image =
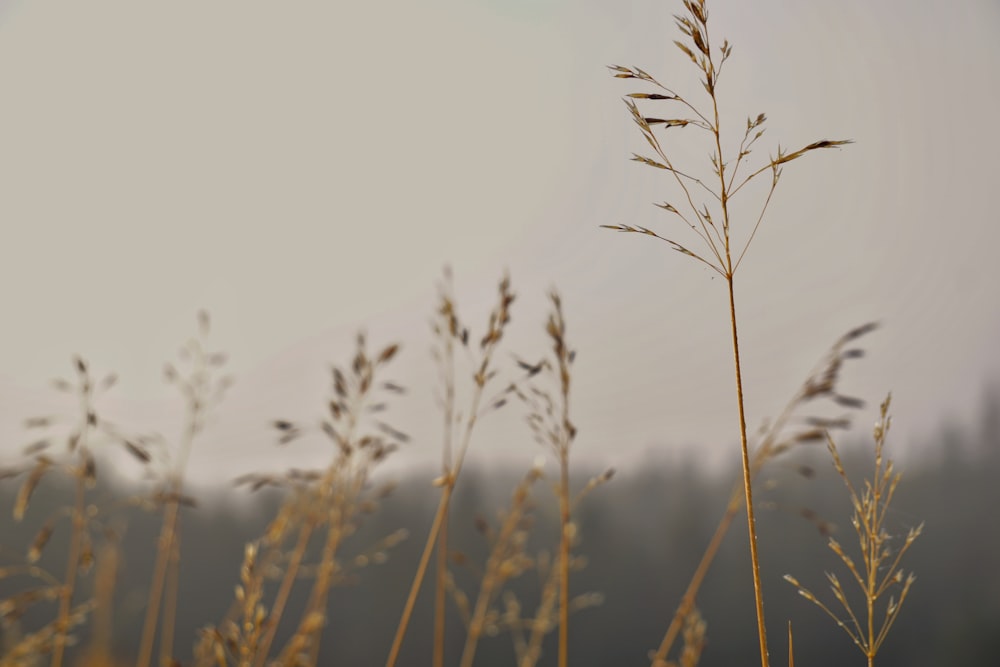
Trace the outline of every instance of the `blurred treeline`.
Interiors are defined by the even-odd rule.
[[[907,460],[888,525],[900,535],[923,520],[926,530],[902,563],[919,578],[877,662],[883,666],[995,665],[1000,649],[1000,401],[993,401],[977,426],[949,428],[934,438],[933,454]],[[576,516],[583,538],[575,553],[587,556],[587,567],[572,576],[573,595],[599,591],[604,603],[574,614],[571,625],[571,662],[575,667],[648,664],[647,655],[657,644],[724,509],[737,470],[705,472],[693,457],[687,465],[651,460],[639,470],[625,470],[585,499]],[[823,572],[830,570],[848,579],[816,525],[824,520],[836,525],[836,538],[849,549],[856,548],[846,493],[822,445],[794,452],[769,464],[759,481],[761,551],[767,615],[775,664],[786,664],[786,627],[793,621],[797,664],[815,667],[863,664],[863,657],[839,628],[780,577],[789,572],[818,594],[828,593]],[[387,562],[362,568],[331,595],[332,620],[323,638],[323,664],[379,665],[384,662],[436,503],[436,491],[424,477],[404,479],[350,540],[348,553],[359,553],[385,535],[405,526],[412,536],[390,552]],[[245,543],[261,535],[280,498],[274,493],[225,490],[183,513],[176,656],[187,660],[198,628],[223,619],[231,602]],[[744,526],[737,520],[699,596],[699,607],[709,626],[702,666],[754,664],[757,640]],[[488,545],[476,517],[493,521],[524,471],[472,469],[461,479],[451,517],[452,544],[469,562],[454,565],[456,579],[472,598]],[[123,508],[122,558],[115,598],[114,631],[116,647],[125,658],[137,650],[160,518]],[[22,524],[10,518],[17,485],[0,482],[0,565],[21,560],[42,522],[69,499],[54,481],[42,483]],[[404,647],[401,665],[428,665],[431,649],[430,594],[424,594]],[[556,507],[547,479],[536,484],[532,552],[554,548]],[[839,443],[854,480],[871,468],[871,440]],[[487,638],[476,665],[514,665],[509,635]],[[39,563],[60,572],[66,552],[66,531],[57,531]],[[515,592],[529,610],[537,601],[539,579],[530,571],[515,582]],[[449,625],[449,662],[456,660],[463,637],[460,618],[454,612]],[[54,608],[43,603],[21,620],[26,630],[52,617]],[[0,581],[0,600],[28,584],[23,577]],[[129,489],[102,487],[91,498],[127,496]],[[896,457],[907,446],[890,436],[887,454]],[[589,471],[577,471],[576,484],[585,484]],[[88,577],[80,594],[86,595],[93,577]]]

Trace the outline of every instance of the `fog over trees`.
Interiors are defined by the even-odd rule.
[[[924,534],[907,555],[906,569],[915,571],[918,579],[878,661],[883,665],[991,664],[1000,649],[1000,573],[1000,529],[994,515],[1000,503],[1000,404],[995,393],[977,426],[951,427],[927,438],[937,443],[930,455],[907,461],[888,524],[896,537],[924,521]],[[643,664],[656,646],[721,515],[737,470],[703,472],[695,462],[670,466],[653,460],[642,469],[624,470],[585,499],[576,513],[582,539],[575,553],[586,557],[586,567],[572,575],[572,594],[600,593],[571,618],[571,644],[574,666]],[[778,638],[793,621],[797,659],[810,666],[860,664],[861,657],[846,635],[781,577],[788,572],[820,596],[828,593],[825,570],[849,577],[816,526],[824,521],[834,524],[834,535],[849,548],[854,546],[849,501],[822,445],[774,462],[760,479],[760,540],[769,629]],[[384,662],[436,500],[435,491],[424,477],[405,479],[348,541],[346,554],[358,554],[398,528],[408,528],[412,537],[390,551],[386,562],[353,570],[331,596],[331,621],[323,639],[323,653],[333,664],[364,665]],[[223,619],[231,603],[245,544],[260,535],[278,507],[275,492],[225,489],[183,512],[176,655],[186,661],[199,628]],[[737,665],[756,649],[753,602],[743,528],[736,522],[697,600],[707,624],[707,644],[701,665]],[[453,549],[463,555],[453,567],[457,583],[472,598],[488,548],[477,516],[493,523],[524,471],[472,468],[458,486],[451,519]],[[123,552],[115,598],[114,643],[123,656],[134,655],[138,645],[159,520],[131,508],[122,512]],[[42,523],[68,496],[56,481],[42,483],[23,522],[10,518],[17,486],[8,480],[0,485],[0,541],[4,566],[20,560]],[[529,553],[554,547],[557,512],[547,479],[534,484],[535,518]],[[431,642],[431,599],[423,594],[404,646],[401,664],[426,664]],[[476,665],[513,665],[511,637],[504,632],[486,639]],[[848,473],[861,474],[870,469],[870,441],[840,443]],[[526,608],[537,604],[539,585],[537,573],[529,570],[510,586]],[[66,548],[65,531],[56,531],[39,564],[58,570]],[[451,605],[447,654],[459,653],[464,632],[455,606]],[[20,621],[26,632],[52,613],[42,602]],[[0,580],[0,600],[31,584],[21,576]],[[128,488],[100,488],[94,497],[128,495]],[[890,437],[887,452],[892,457],[907,445]],[[578,471],[574,477],[581,486],[593,471]],[[783,641],[771,651],[784,656]],[[304,603],[293,595],[291,607]]]

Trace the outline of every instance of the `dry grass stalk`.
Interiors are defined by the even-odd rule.
[[[697,609],[693,609],[684,617],[683,628],[683,644],[680,656],[677,662],[667,662],[659,663],[664,667],[696,667],[704,650],[707,625]]]
[[[574,354],[568,347],[565,340],[566,327],[559,295],[554,292],[550,295],[554,306],[547,325],[547,331],[552,341],[560,381],[559,402],[560,406],[559,421],[551,431],[552,446],[559,465],[560,474],[558,492],[560,511],[560,604],[559,667],[568,667],[569,589],[570,550],[576,535],[576,526],[570,520],[570,508],[569,453],[572,442],[577,432],[569,417],[570,367]]]
[[[507,591],[504,595],[504,610],[499,616],[500,624],[510,632],[515,653],[515,661],[518,667],[534,667],[541,658],[541,648],[544,637],[559,626],[560,583],[562,579],[562,570],[558,557],[554,561],[547,550],[542,550],[533,560],[535,570],[538,574],[541,589],[538,603],[532,617],[522,617],[523,604],[513,592]],[[569,600],[567,606],[570,613],[601,605],[604,597],[598,593],[584,593]],[[612,469],[590,479],[571,504],[571,512],[592,491],[610,480],[614,473]],[[581,570],[586,564],[585,559],[571,555],[568,562],[570,572]],[[571,528],[574,537],[576,532]]]
[[[79,561],[83,544],[83,535],[86,529],[85,500],[86,487],[93,484],[94,468],[93,458],[87,447],[88,438],[91,428],[96,425],[97,417],[92,406],[92,387],[87,366],[82,359],[77,357],[78,387],[81,404],[82,419],[78,428],[79,440],[72,441],[71,447],[79,453],[77,465],[70,472],[75,479],[74,492],[75,500],[72,511],[72,529],[67,559],[66,571],[56,624],[56,634],[54,638],[54,649],[51,663],[52,667],[61,667],[65,650],[71,604],[80,565]],[[38,550],[33,555],[37,558]]]
[[[789,667],[794,667],[794,648],[793,637],[792,624],[790,620],[788,623],[788,663]]]
[[[66,647],[73,639],[68,632],[83,621],[94,605],[93,600],[73,606],[79,575],[88,573],[94,562],[93,531],[101,529],[102,519],[96,505],[88,507],[87,492],[96,485],[97,463],[92,449],[100,438],[124,445],[125,440],[113,424],[99,417],[95,405],[96,397],[114,386],[117,378],[112,373],[95,382],[88,364],[77,356],[73,361],[75,381],[58,379],[52,384],[60,391],[75,395],[79,404],[78,416],[72,419],[67,436],[58,432],[61,419],[49,416],[29,418],[24,424],[28,429],[48,431],[48,435],[26,447],[24,452],[34,463],[7,471],[4,477],[15,478],[27,473],[15,499],[12,515],[17,522],[24,518],[33,495],[44,478],[55,472],[66,474],[73,482],[73,503],[59,509],[46,520],[28,548],[26,559],[31,564],[39,559],[62,519],[69,518],[70,535],[62,581],[33,565],[22,571],[46,582],[42,587],[28,590],[3,602],[4,624],[16,622],[30,604],[47,600],[57,601],[56,618],[43,628],[26,636],[7,653],[17,656],[29,655],[27,647],[38,656],[51,654],[51,664],[56,667],[63,664]],[[65,437],[65,454],[50,453],[54,442]],[[15,571],[8,569],[0,577]]]
[[[378,374],[400,349],[395,343],[386,347],[373,357],[367,353],[365,336],[359,334],[355,353],[349,366],[332,368],[333,395],[327,406],[327,413],[315,430],[330,443],[333,453],[325,470],[290,470],[283,476],[256,474],[242,476],[235,482],[255,490],[269,486],[285,487],[290,493],[258,544],[247,545],[234,614],[242,620],[229,620],[202,633],[197,652],[197,664],[266,665],[277,630],[287,611],[287,604],[295,582],[310,572],[314,578],[309,597],[300,615],[296,631],[272,664],[317,664],[321,635],[325,622],[329,590],[345,579],[349,570],[385,561],[387,551],[405,538],[405,531],[396,531],[346,565],[340,554],[343,543],[357,528],[363,514],[373,510],[390,489],[368,489],[372,471],[409,437],[383,420],[364,418],[385,408],[387,394],[400,394],[404,389],[392,382],[378,383]],[[273,424],[278,434],[278,443],[283,446],[308,434],[313,428],[278,419]],[[273,602],[269,607],[263,600],[264,578],[281,579]],[[319,561],[313,564],[305,562],[312,539],[320,538]]]
[[[532,409],[527,419],[537,442],[550,449],[559,467],[559,478],[555,490],[559,505],[559,556],[557,562],[558,577],[554,582],[559,593],[559,619],[558,664],[562,667],[568,665],[568,637],[570,604],[569,589],[570,553],[576,537],[576,526],[571,521],[572,500],[570,494],[569,461],[570,448],[577,431],[569,416],[569,399],[571,383],[571,365],[576,355],[565,342],[566,326],[560,295],[554,291],[549,295],[553,306],[545,328],[552,345],[553,359],[533,366],[520,362],[531,376],[543,372],[555,374],[558,388],[554,391],[531,388],[530,398],[520,394]],[[540,645],[540,633],[529,642],[528,654],[538,653],[532,647]]]
[[[164,376],[166,381],[176,386],[185,401],[186,422],[179,446],[155,493],[155,498],[163,513],[160,533],[157,542],[157,553],[140,644],[137,667],[148,667],[151,662],[164,593],[166,594],[160,631],[160,664],[167,664],[172,660],[173,632],[177,601],[177,571],[180,554],[179,537],[180,508],[186,499],[183,493],[183,480],[190,452],[195,440],[205,427],[209,411],[221,401],[232,380],[229,376],[218,376],[217,371],[227,362],[224,353],[208,351],[206,343],[210,330],[210,318],[206,311],[198,311],[198,337],[191,339],[180,349],[180,361],[191,366],[187,374],[180,372],[174,364],[165,366]],[[141,458],[143,450],[129,441],[129,451]]]
[[[534,564],[524,551],[528,533],[528,512],[531,507],[531,486],[543,476],[540,468],[533,468],[515,489],[509,510],[501,514],[501,523],[495,535],[484,526],[484,530],[492,540],[492,549],[481,577],[480,588],[473,610],[467,620],[467,635],[459,665],[465,667],[472,666],[479,640],[483,634],[495,635],[499,631],[500,613],[491,607],[506,582],[519,576]],[[458,601],[460,609],[467,608],[460,597]]]
[[[551,452],[559,467],[559,478],[554,487],[559,506],[559,535],[558,556],[554,566],[544,578],[540,603],[534,618],[526,624],[532,629],[526,640],[517,628],[514,632],[515,649],[520,667],[532,667],[540,657],[541,641],[554,624],[553,608],[558,606],[558,665],[568,665],[569,614],[572,610],[592,605],[597,598],[592,595],[571,600],[569,592],[569,573],[575,567],[571,551],[579,536],[576,524],[572,522],[572,511],[583,498],[600,485],[610,480],[614,471],[610,470],[590,480],[574,499],[570,494],[569,455],[577,430],[570,418],[569,405],[571,382],[571,367],[576,355],[566,341],[566,325],[560,296],[554,291],[549,295],[553,306],[545,327],[552,346],[553,357],[534,364],[518,360],[519,367],[526,372],[529,378],[548,379],[554,387],[533,385],[524,390],[513,384],[508,389],[530,408],[527,420],[536,441]],[[519,603],[510,599],[507,612],[512,628],[519,619]]]
[[[484,392],[498,374],[493,365],[494,356],[510,318],[510,307],[516,297],[510,290],[510,280],[506,276],[499,282],[497,303],[490,314],[486,332],[476,345],[470,343],[470,330],[460,322],[451,290],[450,274],[446,272],[446,279],[441,289],[440,302],[432,328],[440,346],[433,352],[442,369],[443,396],[440,400],[445,417],[443,448],[442,474],[433,484],[441,488],[441,497],[386,662],[386,667],[393,667],[398,659],[409,621],[433,551],[438,550],[438,573],[435,586],[435,636],[433,660],[435,665],[443,663],[444,617],[443,602],[446,585],[447,532],[446,527],[451,498],[471,443],[473,431],[484,413],[502,407],[504,400],[493,401],[482,407]],[[454,355],[457,349],[463,349],[473,360],[472,388],[468,406],[464,412],[458,412],[455,385]]]
[[[708,96],[711,109],[703,111],[683,96],[662,84],[640,68],[610,66],[616,78],[635,79],[651,84],[662,92],[628,94],[626,105],[655,157],[634,154],[633,160],[669,172],[683,194],[684,203],[679,207],[667,202],[657,206],[679,219],[697,236],[701,246],[693,250],[669,237],[663,236],[647,228],[621,224],[603,226],[622,232],[643,234],[665,241],[675,250],[698,261],[723,277],[727,284],[743,472],[743,481],[762,667],[768,667],[769,662],[763,610],[763,593],[760,578],[751,466],[747,435],[734,287],[735,274],[762,220],[781,175],[781,166],[815,150],[848,144],[843,140],[821,140],[789,153],[779,147],[775,156],[737,182],[737,176],[744,161],[752,152],[753,144],[763,135],[764,114],[749,119],[734,161],[727,160],[723,150],[717,91],[724,65],[733,50],[725,40],[715,56],[711,47],[705,0],[682,0],[687,14],[675,16],[676,25],[686,40],[674,42],[700,72],[702,85]],[[707,132],[712,146],[711,172],[717,183],[716,189],[674,165],[653,127],[674,132],[689,126]],[[736,242],[731,233],[730,202],[746,184],[765,172],[771,172],[771,185],[754,225],[743,243]],[[665,102],[679,109],[686,116],[651,117],[640,112],[636,100]],[[697,195],[704,195],[716,210],[715,215]]]
[[[880,418],[874,429],[874,469],[861,490],[854,486],[845,470],[833,439],[828,437],[828,445],[835,469],[844,482],[853,508],[852,523],[858,540],[860,556],[860,565],[832,536],[827,544],[844,565],[864,596],[864,608],[859,610],[849,601],[846,589],[834,573],[826,573],[833,595],[848,617],[843,618],[789,574],[784,578],[797,588],[801,595],[818,606],[842,628],[866,657],[869,667],[874,664],[874,659],[894,623],[915,579],[913,572],[907,574],[900,566],[901,559],[922,532],[923,524],[909,529],[901,544],[893,545],[894,538],[886,528],[887,514],[896,489],[901,479],[901,473],[895,472],[892,461],[883,458],[883,451],[890,424],[889,410],[891,397],[887,397],[880,407]],[[889,594],[881,620],[875,618],[879,613],[876,605]],[[899,587],[898,600],[890,591]]]
[[[88,645],[85,649],[82,657],[73,663],[78,667],[124,667],[125,663],[116,659],[112,648],[113,636],[113,600],[121,554],[118,533],[109,529],[106,533],[108,539],[101,548],[97,560],[97,567],[94,585],[95,591],[94,605],[95,609]]]
[[[74,607],[62,618],[55,620],[36,631],[26,635],[0,658],[0,667],[36,667],[40,662],[40,657],[46,655],[56,656],[58,647],[70,645],[75,639],[68,632],[83,624],[95,608],[95,601],[89,600]]]
[[[825,400],[837,406],[849,409],[860,409],[864,404],[860,399],[840,393],[839,382],[845,362],[864,357],[864,350],[856,346],[859,340],[877,328],[876,323],[868,323],[848,331],[835,342],[812,370],[776,419],[763,427],[760,440],[754,450],[751,468],[754,480],[765,464],[797,447],[813,444],[819,439],[825,439],[825,432],[836,429],[848,429],[851,424],[850,416],[828,417],[801,413],[819,400]],[[726,509],[700,560],[659,647],[652,658],[653,667],[660,667],[667,663],[667,657],[682,629],[685,620],[694,608],[698,592],[721,545],[724,538],[745,502],[742,480],[734,484]]]

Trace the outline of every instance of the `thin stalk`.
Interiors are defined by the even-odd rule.
[[[559,667],[567,667],[568,663],[569,594],[569,564],[571,541],[569,485],[568,451],[564,451],[560,459],[560,488],[559,492],[560,500],[561,535],[559,564],[560,572],[560,615],[559,654],[558,663]]]
[[[161,666],[167,665],[172,657],[172,653],[174,642],[174,630],[178,597],[179,580],[180,534],[178,525],[175,529],[173,542],[168,567],[164,605],[164,611],[161,624],[159,649]]]
[[[139,653],[136,665],[140,667],[149,667],[152,655],[157,623],[173,540],[173,528],[176,524],[179,508],[179,504],[176,498],[167,502],[164,512],[164,519],[158,541],[157,558],[154,567],[153,579],[150,590]]]
[[[868,546],[866,555],[867,565],[867,589],[866,593],[868,636],[866,656],[868,667],[873,667],[874,659],[878,649],[876,642],[876,634],[874,624],[875,601],[878,594],[878,577],[879,565],[881,558],[882,544],[878,537],[881,524],[878,514],[882,488],[880,452],[877,448],[876,455],[876,466],[870,493],[870,506],[867,510],[868,517],[865,524],[868,529],[867,542]]]
[[[451,300],[446,294],[443,298],[443,304],[439,313],[443,319],[442,332],[446,341],[445,356],[446,360],[445,383],[446,399],[443,450],[443,475],[434,483],[442,488],[441,499],[399,624],[385,667],[393,667],[398,657],[402,642],[411,617],[416,598],[425,576],[431,553],[436,546],[443,552],[438,562],[446,564],[447,546],[445,525],[448,517],[451,498],[471,442],[472,434],[477,423],[484,389],[491,375],[490,366],[492,355],[502,337],[504,328],[509,320],[508,308],[515,297],[509,292],[509,280],[505,275],[499,286],[500,301],[497,307],[491,312],[488,330],[481,344],[482,356],[473,379],[475,384],[468,412],[456,451],[452,453],[454,394],[453,338],[459,336],[459,328]],[[440,623],[435,631],[435,653],[441,652],[434,658],[443,660],[444,606],[436,604],[436,618]],[[443,570],[441,570],[437,582],[436,601],[442,599],[444,585]],[[462,331],[463,346],[468,335],[467,329]]]
[[[694,608],[698,592],[720,548],[723,541],[745,500],[743,480],[739,480],[733,488],[724,513],[692,576],[662,641],[651,663],[657,667],[666,664],[668,654],[682,629],[684,619]],[[769,435],[755,453],[752,463],[752,479],[755,479],[764,463],[773,455],[774,444],[786,425],[802,395],[801,390],[786,406],[770,428]]]
[[[113,597],[118,567],[120,545],[116,542],[105,544],[101,549],[95,581],[95,595],[97,602],[97,607],[91,637],[91,647],[89,654],[95,657],[99,664],[111,664],[113,628]]]
[[[721,131],[717,97],[715,93],[715,80],[710,72],[714,70],[709,49],[707,58],[711,69],[706,72],[706,81],[711,82],[709,91],[713,106],[714,124],[712,128],[716,146],[717,172],[720,183],[720,203],[723,216],[723,228],[725,243],[725,264],[729,303],[740,433],[744,492],[746,503],[749,542],[751,557],[761,661],[762,667],[770,667],[763,607],[763,595],[759,569],[756,526],[752,492],[752,474],[747,433],[734,289],[734,266],[731,253],[730,236],[730,223],[728,205],[729,195],[725,178],[725,164],[721,143]],[[706,32],[705,39],[707,44],[708,37]]]
[[[73,527],[67,560],[67,566],[64,585],[60,594],[60,601],[56,627],[56,635],[54,639],[54,648],[51,667],[61,667],[64,655],[69,622],[69,612],[76,581],[76,577],[79,566],[79,558],[83,532],[85,528],[85,481],[84,472],[82,468],[76,472],[75,502],[72,520]]]
[[[446,588],[448,553],[448,525],[450,504],[446,503],[443,507],[444,513],[437,542],[437,553],[434,612],[434,638],[432,658],[432,667],[444,667],[444,649],[446,633],[446,609],[447,601]],[[454,337],[444,336],[443,377],[445,395],[443,405],[443,419],[442,470],[447,475],[452,459],[452,442],[454,425],[455,393]]]
[[[96,417],[91,403],[92,389],[86,365],[78,358],[76,363],[80,376],[80,396],[83,419],[80,427],[77,452],[79,456],[79,466],[72,472],[76,480],[75,489],[75,499],[72,515],[72,528],[64,584],[60,592],[60,600],[54,639],[54,647],[51,665],[55,667],[61,667],[63,661],[69,626],[70,609],[75,588],[84,530],[86,530],[85,499],[88,463],[84,454],[90,426],[96,423]]]
[[[437,551],[434,626],[433,667],[444,667],[444,654],[446,622],[446,585],[448,554],[448,525],[449,505],[445,504],[444,509],[444,514],[437,542]]]
[[[483,583],[483,589],[477,599],[476,605],[471,618],[464,648],[459,667],[472,667],[476,649],[481,636],[484,622],[491,598],[494,570],[489,569]]]
[[[468,632],[460,661],[458,667],[472,667],[477,647],[483,631],[485,620],[497,581],[497,555],[493,554],[487,568],[473,613],[470,619]],[[498,543],[507,538],[499,537]]]
[[[491,604],[511,574],[509,567],[512,556],[522,548],[515,540],[529,504],[529,487],[541,474],[536,468],[520,483],[515,491],[510,510],[505,513],[500,529],[493,542],[492,548],[485,567],[473,612],[469,618],[466,640],[458,667],[472,667],[478,645],[486,627]]]
[[[397,661],[405,633],[409,623],[419,590],[427,569],[431,554],[434,550],[437,543],[437,538],[447,515],[448,507],[453,487],[449,482],[443,486],[438,508],[433,521],[424,550],[415,575],[386,663],[386,667],[393,667]]]
[[[653,666],[665,665],[667,656],[682,628],[684,619],[693,610],[697,594],[724,539],[744,500],[743,492],[732,495],[723,517],[719,523],[692,577],[662,641],[652,661]]]
[[[278,591],[268,620],[269,624],[257,652],[253,665],[255,667],[263,667],[274,639],[276,632],[296,578],[313,530],[314,526],[311,520],[301,526],[296,545]]]
[[[792,623],[789,619],[788,626],[788,663],[789,667],[794,667],[793,635],[792,628]]]
[[[519,667],[534,667],[538,661],[541,651],[541,647],[557,595],[558,577],[558,570],[553,564],[542,590],[541,601],[536,611],[535,619],[530,624],[531,632]]]
[[[769,667],[769,660],[766,631],[764,618],[762,585],[759,570],[759,563],[755,517],[752,495],[752,473],[750,464],[745,412],[734,293],[733,277],[731,273],[727,279],[733,347],[742,455],[744,492],[746,503],[748,530],[751,556],[761,660],[762,667]]]
[[[205,387],[201,382],[191,388],[192,394],[188,407],[188,419],[180,445],[176,467],[165,486],[167,491],[164,512],[164,517],[158,541],[158,551],[145,619],[137,667],[149,667],[151,661],[162,597],[170,564],[175,557],[175,540],[178,530],[180,501],[183,488],[183,475],[194,440],[200,429],[200,422],[204,405],[200,397]],[[170,606],[164,612],[164,628],[173,623],[173,619],[167,620],[166,615],[174,613],[176,607]],[[161,637],[161,654],[172,651],[172,646],[165,645]],[[199,369],[203,363],[203,355],[199,353]],[[179,550],[176,556],[179,560]]]
[[[331,518],[326,540],[322,554],[319,572],[306,613],[303,616],[304,622],[308,622],[309,617],[314,614],[325,614],[333,574],[336,567],[336,555],[345,536],[345,528],[350,523],[361,483],[357,487],[349,490],[350,496],[345,496],[342,492],[338,494],[334,507],[330,512]],[[321,625],[315,632],[310,647],[311,664],[317,664],[322,629]]]
[[[479,379],[476,384],[461,440],[453,461],[445,463],[445,473],[441,479],[442,493],[440,503],[432,525],[418,569],[416,573],[385,667],[393,667],[397,659],[406,630],[408,626],[417,595],[424,579],[431,552],[436,547],[444,552],[442,558],[447,559],[447,546],[445,525],[448,517],[451,498],[471,442],[472,433],[476,425],[485,382],[485,370],[488,366],[493,347],[499,339],[498,336],[486,350],[481,367]],[[450,449],[451,439],[446,437],[446,450]],[[443,592],[443,578],[438,583],[439,590]],[[443,643],[443,630],[444,626],[442,621],[441,639]],[[435,598],[444,594],[440,591]],[[445,432],[449,434],[450,424]],[[442,605],[440,613],[444,614]],[[451,452],[446,451],[446,457]]]
[[[182,472],[178,470],[167,487],[170,491],[165,502],[164,517],[158,542],[157,556],[144,624],[137,667],[149,667],[151,661],[161,603],[170,566],[175,559],[179,560],[179,550],[175,552],[179,518]],[[182,447],[182,453],[189,451],[197,430],[198,406],[192,412]],[[175,611],[176,604],[168,606],[164,613],[164,629],[173,621],[166,617]],[[161,636],[161,655],[172,650],[172,646],[165,645]]]

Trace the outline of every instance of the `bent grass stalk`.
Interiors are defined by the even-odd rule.
[[[676,216],[700,238],[705,250],[693,251],[680,243],[644,227],[620,224],[602,226],[622,232],[643,234],[665,241],[675,250],[696,260],[722,276],[726,282],[733,354],[743,473],[743,481],[761,660],[762,667],[768,667],[769,663],[758,552],[750,457],[747,433],[735,294],[735,274],[759,227],[781,175],[780,166],[816,149],[840,146],[851,142],[844,140],[821,140],[787,155],[779,146],[776,156],[737,184],[735,179],[744,159],[751,154],[753,145],[763,134],[764,114],[759,114],[756,119],[749,118],[735,161],[730,170],[723,150],[717,91],[724,64],[731,54],[731,45],[725,40],[718,52],[718,65],[711,49],[705,0],[683,0],[688,14],[675,16],[676,25],[688,43],[675,40],[675,44],[701,72],[701,82],[711,102],[711,113],[703,113],[683,96],[663,85],[642,69],[619,66],[609,67],[616,78],[635,79],[651,84],[663,92],[628,94],[626,104],[643,137],[655,153],[655,158],[634,154],[633,160],[670,173],[682,192],[686,204],[680,209],[669,203],[657,204],[660,208]],[[690,126],[709,133],[714,148],[710,158],[713,176],[718,180],[718,190],[714,190],[699,179],[675,167],[654,129],[660,125],[665,132]],[[755,224],[742,246],[736,245],[731,235],[730,201],[745,185],[765,171],[771,171],[771,184]],[[682,107],[682,113],[694,115],[687,117],[647,117],[641,113],[635,100],[664,101]],[[717,221],[706,204],[698,204],[694,192],[708,192],[722,219]]]
[[[832,418],[817,416],[805,416],[803,427],[789,429],[790,420],[807,405],[820,398],[830,398],[836,405],[859,410],[863,405],[859,399],[839,394],[838,383],[844,363],[864,356],[864,350],[853,346],[854,342],[876,329],[876,323],[868,323],[851,330],[839,338],[809,374],[794,396],[785,406],[779,415],[767,428],[753,454],[751,465],[754,480],[765,464],[796,446],[815,442],[830,430],[850,428],[850,418]],[[666,667],[667,657],[690,614],[694,611],[697,594],[721,545],[724,538],[745,501],[742,479],[734,485],[723,515],[700,560],[659,647],[652,659],[652,667]]]

